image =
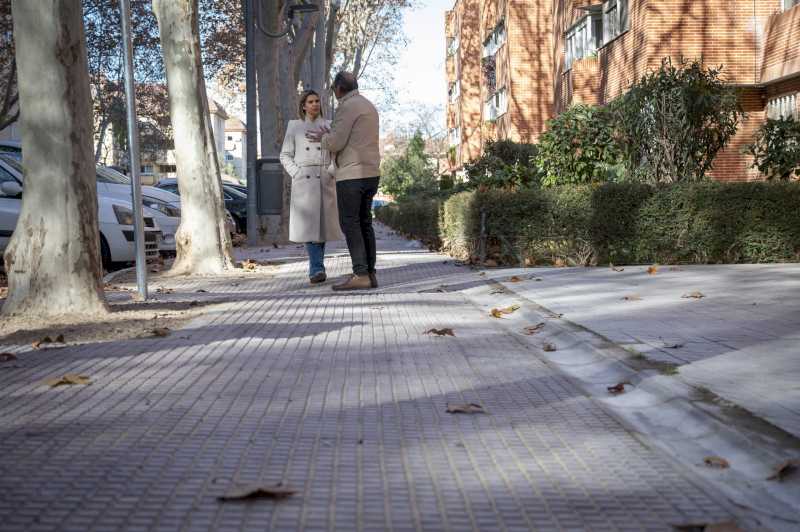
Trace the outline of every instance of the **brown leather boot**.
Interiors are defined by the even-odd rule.
[[[369,276],[370,280],[371,288],[378,288],[378,283],[377,279],[376,272],[369,272]]]
[[[366,275],[359,276],[354,274],[349,277],[345,282],[331,287],[335,291],[348,291],[355,290],[370,289],[371,287],[370,277]]]

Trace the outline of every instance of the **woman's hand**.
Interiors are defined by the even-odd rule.
[[[324,126],[317,130],[310,130],[306,132],[306,137],[309,141],[314,142],[320,142],[322,137],[326,134],[330,132],[330,127]]]

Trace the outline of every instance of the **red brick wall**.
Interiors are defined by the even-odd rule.
[[[518,142],[536,142],[541,134],[545,131],[547,121],[554,116],[555,106],[552,89],[554,82],[552,71],[553,53],[550,43],[552,39],[552,0],[509,1],[507,21],[511,54],[508,59],[510,76],[509,111],[511,122],[511,134],[508,138]]]
[[[758,88],[741,89],[740,102],[742,107],[746,114],[740,125],[738,130],[728,146],[718,154],[714,162],[714,167],[710,174],[713,178],[724,181],[742,181],[759,179],[759,172],[751,167],[753,158],[743,153],[745,146],[751,143],[757,130],[763,123],[765,119],[765,90]]]

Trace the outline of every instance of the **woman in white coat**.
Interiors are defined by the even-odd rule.
[[[322,150],[319,142],[313,142],[306,138],[306,133],[311,130],[317,130],[330,127],[330,122],[322,117],[320,96],[314,90],[307,90],[300,95],[299,110],[300,120],[293,120],[289,122],[279,159],[287,172],[292,177],[289,228],[289,240],[305,244],[309,259],[309,277],[312,284],[324,282],[327,278],[324,264],[325,242],[342,239],[338,216],[335,179],[333,173],[329,169],[331,158],[329,152]]]

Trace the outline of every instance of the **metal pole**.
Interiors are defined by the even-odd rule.
[[[127,127],[129,150],[129,160],[132,194],[132,207],[134,215],[134,227],[136,258],[136,272],[138,292],[141,299],[146,300],[148,296],[147,289],[147,268],[145,254],[144,231],[140,174],[139,134],[136,114],[132,44],[129,0],[120,0],[121,19],[125,73],[125,80]]]
[[[256,17],[254,0],[242,0],[246,31],[246,165],[247,197],[247,244],[252,247],[259,244],[257,202],[258,188],[256,178],[257,142],[256,76],[255,63],[255,23]]]

